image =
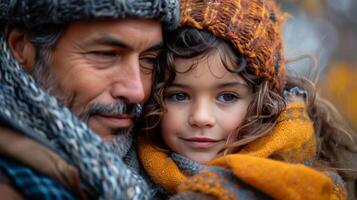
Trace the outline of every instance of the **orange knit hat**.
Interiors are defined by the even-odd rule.
[[[258,77],[267,78],[270,82],[270,88],[278,92],[282,92],[285,80],[285,63],[282,44],[282,39],[280,25],[285,17],[279,10],[273,0],[181,0],[181,19],[180,23],[181,27],[188,26],[212,32],[215,36],[223,39],[231,43],[236,50],[247,59],[247,64],[255,73]]]

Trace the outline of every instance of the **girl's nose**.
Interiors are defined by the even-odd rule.
[[[214,114],[212,110],[212,108],[207,101],[200,101],[195,104],[191,112],[191,114],[189,118],[189,124],[194,127],[203,128],[208,128],[213,127],[215,123],[215,119]]]

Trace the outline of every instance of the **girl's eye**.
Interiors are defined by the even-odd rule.
[[[238,96],[234,94],[228,93],[224,93],[226,94],[222,94],[217,97],[217,100],[224,103],[230,103],[234,102],[238,100]]]
[[[172,93],[167,96],[167,99],[171,101],[181,102],[183,101],[187,101],[189,100],[189,96],[186,94],[182,92],[178,92],[176,93]]]

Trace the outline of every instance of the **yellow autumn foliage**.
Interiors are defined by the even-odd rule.
[[[322,82],[320,84],[323,94],[323,96],[327,97],[336,107],[344,117],[348,120],[350,125],[352,126],[354,130],[357,130],[357,66],[352,66],[346,63],[336,63],[331,66]]]

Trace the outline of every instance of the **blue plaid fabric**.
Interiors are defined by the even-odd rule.
[[[58,182],[46,176],[41,175],[36,172],[32,169],[9,160],[8,159],[0,158],[0,167],[17,189],[21,192],[25,199],[48,200],[72,200],[77,199],[67,190]]]

